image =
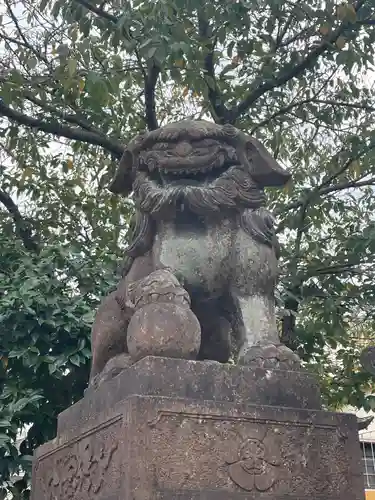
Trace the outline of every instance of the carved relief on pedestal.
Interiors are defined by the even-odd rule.
[[[91,500],[102,494],[107,486],[112,487],[118,473],[114,458],[119,447],[111,426],[105,426],[91,433],[78,441],[74,441],[56,449],[53,453],[47,454],[41,457],[36,465],[36,488],[38,499],[43,500]]]
[[[106,473],[114,454],[118,447],[116,443],[109,446],[101,446],[96,451],[91,443],[88,439],[83,446],[83,452],[72,452],[56,460],[53,472],[50,478],[44,481],[44,491],[45,495],[43,500],[65,500],[76,499],[79,494],[81,495],[86,493],[88,498],[92,498],[99,493],[107,480]]]
[[[248,418],[234,415],[223,417],[215,415],[163,410],[158,412],[157,416],[148,422],[152,435],[152,448],[159,450],[155,458],[156,480],[160,489],[182,488],[193,490],[201,486],[208,488],[221,488],[232,492],[240,489],[251,492],[279,491],[283,492],[283,486],[278,483],[288,475],[284,467],[285,431],[281,425],[275,426],[256,418]],[[160,463],[160,454],[163,459]]]
[[[315,498],[315,492],[323,498],[346,498],[344,494],[351,486],[345,471],[350,468],[351,459],[346,450],[350,447],[349,439],[343,440],[340,434],[347,428],[330,416],[325,418],[321,415],[318,419],[314,412],[299,413],[292,410],[276,411],[271,408],[263,407],[261,412],[250,414],[231,412],[225,414],[204,412],[164,409],[152,415],[146,426],[139,430],[141,436],[147,435],[149,464],[147,469],[153,473],[152,484],[162,491],[178,490],[197,491],[203,489],[228,492],[228,498],[236,493],[239,497],[247,491],[251,498],[255,495],[285,498],[292,493],[293,498]]]
[[[267,491],[274,485],[278,478],[281,462],[280,451],[277,445],[271,439],[266,436],[263,440],[252,438],[246,439],[241,445],[238,451],[238,459],[233,462],[228,462],[229,466],[228,471],[230,477],[235,484],[246,491]]]

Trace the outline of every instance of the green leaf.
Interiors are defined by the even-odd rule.
[[[155,47],[151,47],[147,52],[147,57],[148,59],[152,59],[155,55],[157,51],[158,47],[154,46]]]
[[[68,74],[71,78],[76,72],[77,66],[77,62],[75,59],[71,59],[71,58],[67,60],[67,64]]]
[[[58,368],[56,364],[54,363],[50,363],[48,366],[48,370],[50,375],[51,375],[56,372],[57,368]]]
[[[27,60],[27,64],[30,70],[35,69],[38,63],[38,59],[36,57],[32,57]]]
[[[21,357],[26,353],[27,349],[28,348],[23,348],[19,349],[13,350],[9,352],[7,357],[10,358],[17,358]]]
[[[20,463],[25,467],[31,468],[33,462],[33,458],[35,458],[31,455],[21,455],[19,459]]]
[[[40,394],[36,394],[29,396],[29,400],[28,398],[29,404],[33,404],[36,403],[41,400],[44,399],[44,396]]]
[[[77,354],[75,354],[69,358],[70,362],[76,366],[80,366],[81,362],[81,359],[79,355]]]
[[[95,311],[90,311],[86,313],[82,316],[82,321],[87,324],[90,325],[91,325],[94,319],[95,313]]]
[[[10,437],[8,435],[1,433],[0,434],[0,446],[4,446],[4,444],[9,442],[10,441]]]
[[[90,72],[88,75],[86,83],[87,83],[87,90],[96,101],[100,104],[106,104],[108,100],[109,96],[108,86],[104,80],[99,77],[96,73]]]
[[[90,349],[86,348],[85,348],[81,351],[83,355],[84,356],[89,359],[92,357],[91,354],[91,353]]]
[[[29,399],[27,398],[22,398],[17,401],[17,402],[13,404],[11,408],[12,410],[12,412],[16,413],[23,410],[29,403]]]

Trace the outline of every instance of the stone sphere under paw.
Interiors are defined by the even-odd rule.
[[[161,303],[160,302],[146,304],[135,312],[130,321],[127,332],[127,341],[129,353],[134,362],[146,356],[160,356],[187,359],[196,359],[198,353],[200,348],[201,338],[201,331],[198,319],[190,309],[174,303]]]

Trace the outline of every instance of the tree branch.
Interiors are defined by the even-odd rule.
[[[215,116],[214,117],[215,121],[221,123],[226,123],[228,116],[228,110],[225,105],[215,76],[214,61],[214,52],[217,41],[216,37],[212,43],[210,40],[211,36],[209,23],[201,9],[198,14],[199,33],[202,43],[207,46],[208,52],[204,58],[204,76],[208,89],[208,97]]]
[[[4,116],[17,123],[38,130],[62,137],[100,146],[117,157],[121,157],[125,147],[117,141],[108,138],[93,132],[86,131],[76,127],[70,127],[61,124],[55,120],[46,121],[28,116],[10,108],[0,100],[0,116]]]
[[[358,109],[370,112],[375,112],[375,106],[371,106],[366,104],[354,103],[342,101],[328,100],[319,99],[312,101],[321,104],[322,104],[334,106],[341,106],[350,108],[354,109]]]
[[[33,94],[27,91],[24,94],[26,99],[52,114],[57,116],[63,120],[67,122],[80,127],[88,131],[104,136],[102,133],[93,127],[85,120],[75,115],[69,114],[63,111],[58,110],[57,108],[40,99],[36,98]]]
[[[290,210],[297,209],[306,203],[306,199],[310,203],[314,196],[318,196],[328,194],[332,192],[338,191],[350,188],[362,187],[368,185],[375,185],[375,179],[372,179],[360,181],[348,181],[331,185],[329,184],[333,181],[347,170],[353,162],[361,158],[365,154],[375,149],[375,143],[372,143],[356,155],[348,159],[341,168],[324,179],[321,184],[300,198],[300,199],[285,206],[282,210],[276,211],[277,215],[287,212]]]
[[[250,133],[253,134],[255,131],[264,126],[279,116],[287,113],[293,109],[304,105],[310,103],[322,104],[340,107],[340,106],[355,109],[363,110],[369,112],[375,112],[375,107],[369,105],[356,103],[351,103],[343,101],[325,100],[317,99],[314,97],[297,102],[292,103],[280,109],[267,118],[263,120],[256,125],[252,128]]]
[[[345,182],[330,186],[320,190],[320,194],[323,195],[352,188],[357,188],[367,186],[371,186],[375,185],[375,178],[373,178],[368,180],[358,181]]]
[[[156,85],[160,72],[160,68],[154,63],[150,64],[148,73],[147,75],[142,65],[141,59],[137,50],[138,49],[134,49],[139,65],[144,77],[144,88],[145,110],[145,119],[148,129],[151,130],[158,128],[158,122],[156,116],[156,106],[155,91]],[[118,17],[103,10],[104,2],[101,7],[96,7],[86,0],[73,0],[77,3],[83,6],[91,12],[102,18],[107,20],[114,24],[118,23]]]
[[[0,189],[0,201],[5,207],[11,216],[14,222],[15,226],[16,232],[23,242],[25,248],[30,251],[39,252],[39,246],[36,241],[32,234],[32,230],[31,225],[24,220],[17,206],[14,202],[12,198],[2,189]]]
[[[360,255],[355,254],[350,256],[342,255],[341,254],[341,258],[343,258],[344,262],[335,264],[332,264],[324,266],[324,261],[320,267],[318,267],[307,269],[301,271],[301,280],[305,281],[310,278],[323,275],[329,275],[346,273],[350,273],[357,274],[361,271],[363,274],[363,266],[373,266],[373,258],[366,259],[368,260],[361,259]]]
[[[375,19],[366,19],[368,20],[363,20],[359,22],[360,24],[364,25],[368,25],[375,26]]]
[[[36,57],[38,59],[42,60],[46,65],[50,65],[50,62],[37,50],[29,43],[21,29],[21,28],[8,0],[5,0],[6,6],[10,16],[12,20],[16,27],[17,31],[19,34],[23,42],[23,45],[29,49]]]
[[[145,120],[149,131],[154,130],[158,128],[158,123],[156,115],[156,105],[155,92],[157,81],[160,73],[160,69],[154,62],[150,62],[148,74],[145,74],[144,79],[144,88],[145,110]]]
[[[283,40],[289,29],[292,23],[295,18],[295,14],[291,13],[285,23],[284,27],[281,30],[280,27],[279,27],[275,42],[276,48],[278,48],[283,45],[282,44]],[[302,0],[296,0],[298,1],[294,4],[297,5],[302,2],[300,1]]]
[[[281,341],[286,345],[292,349],[296,349],[295,340],[295,334],[296,314],[298,310],[301,293],[301,289],[302,281],[298,275],[298,261],[301,255],[301,246],[302,240],[306,227],[305,223],[308,207],[308,202],[307,200],[301,205],[298,219],[296,240],[295,242],[294,257],[291,262],[290,271],[290,285],[288,291],[288,295],[285,301],[284,307],[289,313],[283,316],[282,321]]]
[[[272,79],[261,84],[251,91],[243,101],[229,111],[230,121],[233,124],[241,114],[248,110],[255,101],[267,92],[283,85],[290,80],[295,78],[302,74],[306,69],[314,65],[320,57],[327,51],[332,49],[333,45],[345,30],[350,26],[360,28],[360,24],[351,25],[345,22],[344,22],[328,37],[322,40],[322,42],[312,50],[302,62],[293,67],[288,71]],[[365,0],[358,0],[354,7],[357,13],[365,2]]]
[[[292,103],[280,109],[274,113],[269,117],[263,120],[253,127],[250,132],[251,136],[257,130],[262,127],[266,125],[274,119],[281,115],[283,115],[295,108],[311,102],[315,99],[313,98],[309,98],[298,102]]]
[[[111,22],[115,24],[117,23],[118,19],[117,17],[103,10],[103,8],[92,5],[89,1],[83,0],[73,0],[77,3],[83,6],[90,11],[100,17],[106,19]]]
[[[19,46],[32,50],[32,48],[29,44],[12,37],[8,36],[3,33],[0,33],[0,39],[4,39],[3,40],[16,45]],[[38,52],[38,58],[42,56],[39,53]]]
[[[310,32],[313,32],[313,28],[310,26],[305,28],[304,28],[299,32],[289,38],[283,42],[277,47],[280,48],[284,48],[293,43],[302,35],[307,34]]]

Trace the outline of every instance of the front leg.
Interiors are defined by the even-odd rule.
[[[237,310],[235,317],[236,326],[234,330],[237,338],[238,352],[238,363],[267,368],[279,368],[286,369],[295,368],[299,363],[299,358],[289,349],[285,346],[281,345],[277,329],[274,292],[278,272],[277,259],[274,248],[257,241],[248,234],[240,230],[236,240],[236,253],[235,268],[231,289],[231,294]]]
[[[231,294],[237,307],[237,311],[234,329],[236,334],[239,351],[238,356],[238,363],[250,366],[264,368],[273,368],[290,370],[300,368],[300,358],[287,347],[280,343],[276,323],[274,298],[260,295],[245,296],[236,292]]]
[[[300,365],[299,357],[288,348],[280,342],[277,331],[274,298],[260,295],[244,296],[238,293],[234,298],[237,305],[239,317],[236,319],[237,325],[236,329],[239,350],[238,359],[239,364],[247,365],[264,368],[291,369],[298,369]]]
[[[275,306],[273,298],[262,295],[246,295],[237,290],[233,290],[232,295],[237,307],[239,317],[236,318],[238,335],[237,339],[239,351],[239,358],[244,360],[249,350],[254,346],[274,344],[278,344],[279,340],[276,323]]]

